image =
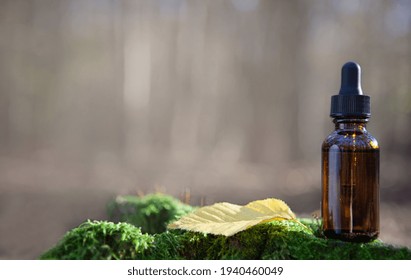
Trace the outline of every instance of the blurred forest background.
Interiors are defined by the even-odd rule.
[[[241,203],[268,197],[283,198],[297,214],[308,216],[320,207],[320,149],[322,141],[334,128],[329,112],[331,95],[339,93],[341,67],[347,60],[356,60],[363,68],[363,91],[372,97],[372,116],[368,129],[379,140],[381,148],[381,238],[387,242],[411,246],[410,204],[411,138],[411,0],[315,0],[311,1],[259,0],[0,0],[0,258],[35,258],[60,239],[65,232],[87,219],[106,219],[105,204],[117,194],[137,194],[161,191],[179,197],[189,194],[191,204],[224,202]]]

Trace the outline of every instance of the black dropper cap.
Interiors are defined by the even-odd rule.
[[[330,116],[334,118],[367,118],[371,116],[370,109],[370,97],[363,94],[361,87],[361,68],[357,63],[353,62],[348,62],[343,65],[341,73],[341,87],[338,95],[332,96],[331,101],[331,111]]]

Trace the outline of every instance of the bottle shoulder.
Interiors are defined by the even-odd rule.
[[[322,149],[328,150],[332,146],[337,146],[344,150],[379,150],[379,146],[378,142],[374,136],[367,131],[349,130],[336,130],[329,135],[324,141],[322,145]]]

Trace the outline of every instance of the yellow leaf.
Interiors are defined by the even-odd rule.
[[[247,204],[245,207],[249,208],[263,214],[270,215],[276,215],[280,216],[285,219],[296,219],[295,215],[284,201],[278,199],[274,199],[270,198],[272,199],[267,199],[254,201]]]
[[[271,198],[271,199],[260,200],[254,201],[244,206],[242,206],[225,202],[221,203],[217,203],[210,206],[202,207],[191,213],[183,217],[179,220],[167,226],[170,229],[183,229],[192,231],[231,236],[252,226],[262,223],[278,219],[295,219],[295,215],[287,205],[281,200]]]

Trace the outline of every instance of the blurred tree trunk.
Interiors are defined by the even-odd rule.
[[[298,79],[306,68],[304,54],[305,40],[307,29],[306,3],[302,1],[262,1],[259,8],[261,15],[259,24],[269,30],[264,41],[264,53],[270,55],[262,59],[261,64],[257,64],[244,73],[249,85],[248,91],[249,99],[253,112],[247,131],[244,153],[247,160],[252,162],[271,163],[298,159],[301,154],[299,142],[298,119],[299,110],[298,105],[300,96],[305,94],[303,86]]]

